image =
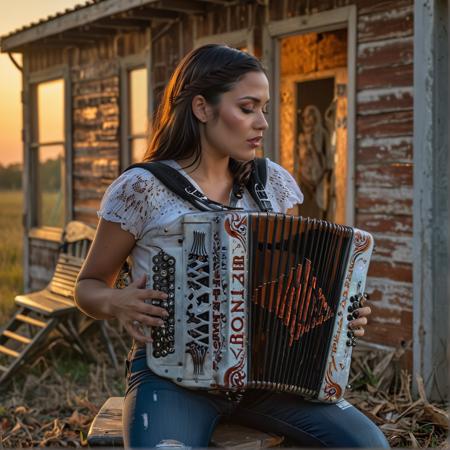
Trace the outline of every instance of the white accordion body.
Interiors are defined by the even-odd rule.
[[[165,327],[152,329],[153,343],[147,345],[147,362],[152,371],[185,387],[201,389],[237,391],[254,388],[290,392],[323,402],[335,402],[342,398],[348,379],[354,338],[347,326],[363,294],[373,243],[371,235],[363,231],[316,220],[271,213],[234,212],[199,212],[185,215],[183,219],[183,235],[179,246],[172,248],[167,247],[152,256],[152,271],[149,275],[149,287],[167,292],[170,298],[164,303],[154,299],[153,303],[167,308],[170,314]]]

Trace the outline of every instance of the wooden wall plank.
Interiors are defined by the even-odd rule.
[[[385,67],[401,65],[412,64],[413,60],[413,37],[405,37],[403,38],[397,38],[359,44],[358,43],[357,56],[357,65],[367,68],[380,67]]]
[[[398,8],[403,8],[411,6],[413,4],[413,0],[376,0],[378,1],[370,0],[357,0],[356,2],[358,14],[360,16],[368,14],[373,14],[382,13],[388,11],[392,11]]]
[[[382,88],[366,90],[358,92],[357,97],[358,108],[357,113],[359,115],[376,114],[383,112],[391,112],[408,110],[412,110],[413,106],[413,89],[410,85],[409,87],[404,87]]]
[[[375,277],[382,278],[385,282],[389,280],[399,282],[407,283],[412,284],[413,279],[412,264],[410,263],[400,263],[390,260],[391,261],[381,260],[371,260],[370,267],[368,275],[368,280]],[[383,296],[383,291],[381,291],[379,296]]]
[[[412,228],[412,217],[408,215],[402,215],[363,213],[362,212],[358,214],[356,226],[369,232],[380,232],[386,235],[391,235],[395,236],[402,235],[412,236],[413,231]]]
[[[389,163],[393,162],[404,163],[412,162],[412,155],[413,145],[411,136],[399,136],[401,137],[386,138],[370,137],[360,138],[357,142],[357,160],[359,164],[366,164]]]
[[[359,15],[358,20],[358,43],[371,42],[400,37],[413,36],[413,6],[412,2],[404,6],[399,6],[370,14],[364,15]]]
[[[388,187],[397,188],[401,186],[408,186],[412,187],[413,183],[413,168],[411,163],[399,163],[386,163],[378,166],[358,164],[356,168],[356,186],[375,187]]]
[[[386,88],[399,87],[411,87],[413,83],[413,63],[406,63],[408,64],[386,66],[381,68],[377,66],[371,67],[366,66],[363,64],[358,65],[356,80],[357,90],[360,90],[374,88],[381,86]]]
[[[401,186],[397,188],[376,187],[356,186],[356,204],[357,214],[362,213],[368,213],[377,214],[382,213],[395,215],[398,214],[402,214],[412,216],[412,188],[407,186]]]
[[[410,109],[406,111],[400,111],[362,116],[357,116],[356,127],[357,138],[371,137],[376,136],[377,138],[386,137],[391,137],[412,135],[413,127],[413,113]]]

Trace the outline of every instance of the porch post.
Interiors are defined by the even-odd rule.
[[[447,0],[415,0],[414,11],[414,172],[413,208],[414,216],[413,241],[413,318],[413,351],[414,359],[413,363],[414,375],[421,375],[424,380],[428,398],[438,400],[446,398],[449,386],[447,353],[449,312],[448,303],[448,174],[448,9]]]

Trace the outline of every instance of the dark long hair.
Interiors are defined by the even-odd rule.
[[[193,50],[185,56],[174,71],[166,88],[154,120],[152,136],[147,150],[144,156],[144,161],[152,161],[172,159],[179,160],[188,159],[194,157],[193,164],[201,160],[201,148],[199,122],[192,110],[192,99],[197,95],[202,95],[209,104],[214,107],[218,105],[222,94],[232,89],[235,84],[248,72],[266,72],[259,60],[250,54],[224,45],[208,44]],[[230,158],[230,168],[236,181],[244,183],[249,174],[249,164],[236,161]]]

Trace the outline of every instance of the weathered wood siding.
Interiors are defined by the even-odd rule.
[[[378,343],[396,346],[404,345],[412,339],[412,185],[413,85],[412,71],[413,53],[413,0],[377,1],[362,0],[358,2],[357,84],[356,165],[356,225],[373,233],[376,243],[376,247],[369,274],[368,291],[371,295],[373,314],[370,320],[371,326],[367,328],[367,339]]]
[[[356,225],[373,233],[377,242],[368,284],[374,312],[366,339],[382,344],[398,346],[410,340],[412,335],[412,149],[413,103],[412,87],[413,39],[413,0],[357,0],[357,33],[356,180]],[[120,58],[143,50],[147,42],[143,33],[127,33],[121,40],[107,39],[93,45],[86,45],[78,50],[44,49],[34,51],[30,57],[30,71],[36,71],[60,64],[69,64],[71,69],[73,100],[73,166],[74,218],[95,224],[98,205],[103,192],[120,171],[120,116],[119,112]],[[155,107],[172,71],[182,56],[191,49],[195,38],[253,27],[255,53],[260,56],[262,44],[261,31],[266,20],[281,20],[300,15],[309,14],[355,3],[347,0],[284,0],[269,2],[268,12],[261,4],[236,4],[224,7],[212,6],[211,12],[204,16],[186,16],[163,31],[162,25],[152,30],[152,85]],[[51,258],[46,252],[53,248],[35,244],[31,249],[31,275],[37,280],[45,277],[43,268]]]

